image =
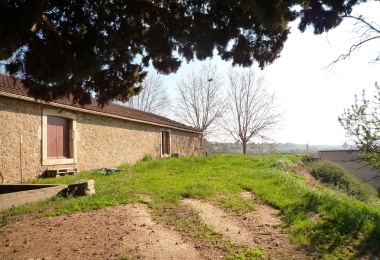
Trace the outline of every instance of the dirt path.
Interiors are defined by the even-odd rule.
[[[86,212],[80,212],[69,215],[36,219],[30,215],[22,215],[13,223],[2,228],[0,232],[0,259],[118,259],[225,259],[225,252],[218,248],[202,246],[198,240],[169,226],[159,224],[152,220],[149,209],[143,204],[130,204],[117,206]],[[258,210],[239,217],[231,216],[221,209],[211,204],[192,199],[183,199],[183,203],[199,212],[203,222],[209,225],[215,230],[223,234],[222,239],[260,249],[265,252],[268,259],[308,259],[313,257],[297,249],[290,241],[288,234],[284,233],[280,226],[282,222],[278,211],[256,200],[253,194],[245,192],[241,195],[251,200],[256,206]]]
[[[288,234],[284,232],[280,225],[283,224],[279,215],[279,211],[263,203],[258,202],[253,194],[249,192],[242,192],[242,196],[251,200],[256,206],[256,210],[239,217],[229,215],[228,213],[209,203],[200,202],[199,200],[189,199],[183,200],[183,203],[190,205],[197,210],[202,218],[203,222],[209,225],[215,230],[224,234],[225,238],[233,242],[248,246],[254,248],[258,248],[266,253],[266,256],[271,259],[307,259],[312,257],[305,252],[297,250],[291,242]]]
[[[140,204],[129,204],[116,206],[88,212],[81,212],[71,215],[34,219],[29,216],[22,216],[15,222],[2,228],[0,232],[0,259],[119,259],[124,255],[133,255],[135,259],[212,259],[199,252],[191,241],[184,242],[180,233],[174,230],[153,222],[146,205]],[[213,254],[219,259],[219,251]],[[212,257],[213,251],[206,254]]]

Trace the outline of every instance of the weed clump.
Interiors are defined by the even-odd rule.
[[[286,158],[282,158],[280,159],[279,159],[272,164],[273,167],[283,170],[285,170],[289,168],[294,166],[294,163],[290,160]]]
[[[153,156],[149,154],[145,154],[143,158],[142,157],[142,161],[153,161],[154,160]]]
[[[348,173],[347,173],[345,169],[339,165],[331,162],[321,160],[323,161],[317,161],[311,162],[307,164],[311,174],[318,180],[322,183],[326,184],[332,188],[342,191],[348,195],[354,197],[359,200],[364,201],[368,201],[371,197],[376,196],[376,192],[370,185],[360,183],[357,179]]]

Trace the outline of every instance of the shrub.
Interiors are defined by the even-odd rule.
[[[153,156],[149,154],[145,154],[143,158],[142,157],[142,161],[153,161]]]
[[[366,184],[362,184],[354,177],[348,173],[346,171],[343,167],[334,163],[327,161],[315,161],[307,164],[311,174],[319,181],[322,183],[328,184],[329,186],[341,191],[360,200],[365,201],[371,197],[375,196],[376,192],[373,188]]]
[[[294,166],[294,163],[290,160],[286,158],[282,158],[277,160],[272,164],[273,167],[283,170],[285,170],[289,168]]]

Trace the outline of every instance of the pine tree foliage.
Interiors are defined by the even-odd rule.
[[[301,15],[300,29],[304,31],[307,26],[314,26],[316,34],[338,26],[343,17],[351,12],[353,6],[364,1],[361,0],[245,0],[130,0],[126,1],[114,0],[52,1],[42,0],[0,0],[0,60],[12,59],[6,68],[9,73],[22,78],[31,95],[39,99],[50,100],[71,95],[76,103],[85,104],[90,102],[91,95],[95,95],[101,106],[114,99],[125,101],[141,92],[141,84],[148,73],[143,69],[151,64],[159,73],[166,74],[178,71],[183,57],[187,62],[196,59],[203,60],[212,56],[215,48],[223,60],[230,60],[234,65],[249,66],[255,61],[262,69],[279,57],[289,33],[288,24]],[[299,4],[302,8],[299,14],[291,8]]]

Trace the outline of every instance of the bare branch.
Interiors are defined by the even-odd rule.
[[[269,93],[263,77],[258,75],[251,69],[239,73],[236,71],[231,70],[228,75],[229,79],[228,100],[226,105],[227,109],[223,117],[223,127],[233,138],[236,141],[243,145],[243,153],[246,154],[246,148],[251,139],[257,136],[262,136],[276,128],[282,119],[282,112],[279,111],[274,93]]]
[[[372,21],[370,22],[366,20],[363,16],[357,16],[347,15],[346,18],[356,19],[355,25],[354,23],[355,29],[352,31],[360,35],[359,38],[358,42],[352,45],[349,49],[347,53],[339,55],[337,59],[336,59],[327,66],[326,65],[325,69],[331,67],[337,63],[338,62],[346,59],[350,57],[353,52],[357,50],[364,44],[370,41],[376,40],[380,39],[380,26],[376,24],[376,23]],[[375,58],[369,62],[374,63],[380,60],[380,54]]]
[[[366,21],[364,17],[362,16],[358,16],[348,15],[345,17],[354,19],[366,25],[369,29],[374,31],[380,34],[380,29],[375,27],[375,25],[379,27],[376,23],[372,21],[373,22],[370,22]]]
[[[354,44],[352,45],[349,50],[348,53],[344,54],[342,54],[335,60],[326,67],[324,68],[327,68],[342,60],[346,60],[345,59],[350,57],[352,53],[353,52],[357,49],[361,47],[361,45],[362,45],[367,42],[376,39],[380,39],[380,35],[358,42],[360,43]],[[375,59],[378,60],[378,58]]]
[[[136,96],[132,96],[128,101],[123,103],[119,102],[122,104],[133,108],[150,112],[163,116],[169,116],[171,109],[171,101],[166,89],[163,84],[163,81],[161,77],[153,75],[151,76],[149,75],[146,79],[143,84],[143,88],[140,94]]]
[[[177,83],[176,87],[178,94],[176,101],[176,109],[175,113],[178,121],[183,122],[204,131],[204,136],[207,136],[216,132],[219,128],[218,121],[220,118],[224,108],[224,98],[222,94],[223,76],[218,74],[216,66],[212,66],[210,62],[208,65],[203,65],[199,71],[190,73],[188,76]]]

